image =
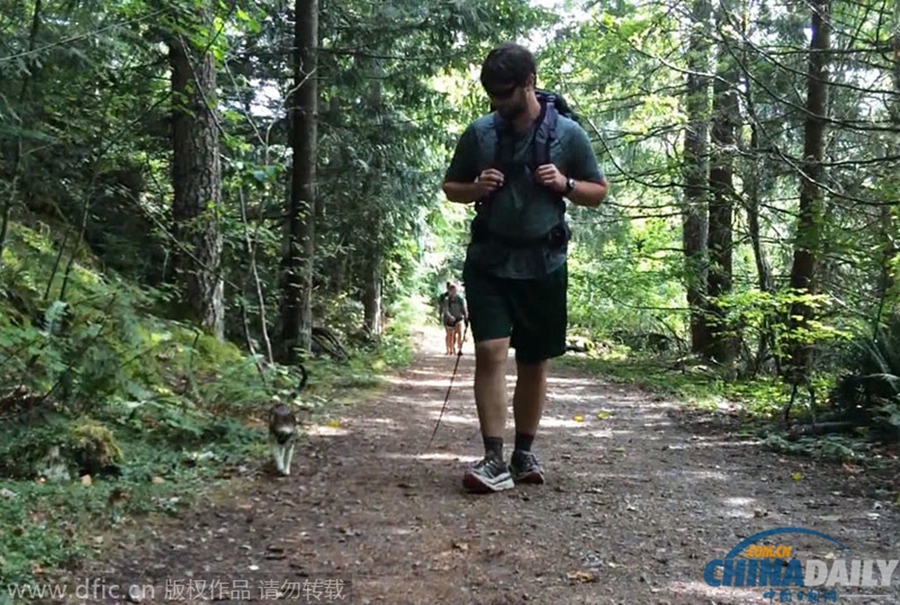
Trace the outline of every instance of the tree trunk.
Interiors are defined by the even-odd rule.
[[[373,336],[380,336],[383,330],[382,297],[382,266],[380,254],[370,254],[366,264],[363,296],[364,318],[364,329]]]
[[[22,135],[17,133],[14,140],[10,146],[9,154],[12,159],[9,171],[9,190],[5,192],[0,210],[0,268],[3,264],[3,253],[6,243],[12,209],[18,195],[17,188],[20,175],[22,171],[23,149]],[[24,73],[17,104],[21,109],[18,115],[13,111],[15,129],[26,129],[22,116],[25,112],[24,108],[27,102],[29,84],[41,67],[34,61],[35,65],[30,65],[28,70],[23,70]],[[29,53],[34,52],[41,23],[43,5],[42,0],[36,0],[33,7],[28,46]],[[0,176],[4,173],[2,162],[0,164]]]
[[[754,122],[751,126],[751,140],[750,144],[751,166],[744,178],[745,185],[744,192],[748,224],[748,231],[757,272],[757,285],[761,292],[774,292],[774,286],[771,266],[762,242],[760,219],[761,196],[759,186],[759,180],[762,174],[761,163],[758,156],[759,148],[759,126]],[[749,87],[747,95],[749,99]],[[745,80],[745,84],[749,85]]]
[[[830,46],[830,0],[815,0],[812,4],[812,37],[810,45],[807,90],[804,151],[799,200],[799,215],[790,284],[795,293],[815,294],[816,255],[820,245],[822,210],[822,191],[820,185],[824,175],[823,158],[828,89],[827,82],[828,53]],[[803,335],[814,313],[813,308],[803,300],[792,304],[789,317],[788,362],[784,368],[787,378],[793,383],[804,382],[808,379],[811,345]]]
[[[707,221],[707,189],[708,175],[707,146],[708,142],[709,48],[709,23],[711,8],[709,0],[694,0],[688,58],[687,95],[686,104],[688,119],[684,145],[684,175],[683,246],[685,257],[686,298],[690,309],[691,347],[693,352],[705,355],[709,347],[709,330],[705,316],[706,252],[708,226]]]
[[[735,195],[733,181],[733,164],[736,147],[735,129],[741,122],[737,89],[739,81],[739,69],[728,48],[733,42],[727,35],[719,43],[716,73],[713,88],[713,121],[711,137],[711,162],[709,180],[711,193],[709,207],[708,250],[710,262],[707,277],[707,289],[710,338],[709,357],[723,364],[731,363],[736,355],[736,339],[730,332],[726,319],[726,312],[716,299],[730,293],[733,281],[732,268],[732,230],[733,208]],[[728,0],[720,0],[717,15],[720,32],[728,31],[727,20],[721,17],[729,10]]]
[[[223,242],[219,227],[219,214],[221,203],[221,166],[219,152],[219,135],[216,111],[216,72],[212,54],[197,47],[185,37],[176,34],[170,42],[170,61],[172,69],[173,113],[173,231],[179,243],[175,253],[175,267],[183,281],[183,304],[190,317],[221,341],[224,337],[224,280],[220,273]],[[209,15],[202,15],[202,22],[210,22]]]
[[[897,298],[896,285],[895,262],[898,251],[896,221],[896,205],[884,203],[880,209],[880,219],[882,235],[882,272],[879,285],[879,305],[876,321],[880,323],[885,308],[892,309]],[[887,105],[890,118],[895,133],[900,133],[900,3],[895,3],[894,12],[894,25],[895,29],[892,39],[894,61],[891,75],[894,91],[893,99]],[[900,146],[896,134],[886,146],[885,156],[900,156]],[[889,190],[897,191],[900,179],[894,170],[885,180]]]
[[[283,284],[281,358],[288,363],[295,362],[299,350],[307,354],[310,350],[312,322],[312,293],[315,245],[317,124],[318,87],[317,82],[318,0],[295,0],[295,29],[293,74],[295,88],[290,100],[291,122],[290,130],[293,159],[286,256],[285,261],[286,275]]]

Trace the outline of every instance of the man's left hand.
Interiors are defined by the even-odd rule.
[[[553,164],[546,164],[537,168],[535,175],[538,182],[547,187],[559,193],[565,192],[567,185],[567,177],[561,173],[557,167]]]

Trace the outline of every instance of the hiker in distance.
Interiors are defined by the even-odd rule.
[[[465,471],[462,485],[469,491],[483,493],[512,488],[515,483],[544,483],[544,472],[532,448],[546,399],[548,360],[565,354],[567,321],[567,245],[570,233],[565,221],[566,199],[578,205],[596,207],[605,199],[609,186],[594,154],[588,137],[560,97],[536,90],[537,68],[532,52],[518,44],[506,43],[492,50],[483,61],[480,81],[491,101],[492,111],[469,125],[461,135],[443,181],[443,192],[452,203],[477,203],[463,273],[476,356],[474,391],[485,456]],[[517,378],[513,399],[515,442],[509,465],[503,460],[504,438],[507,421],[505,366],[510,345],[516,350]]]
[[[441,305],[441,320],[445,328],[445,346],[447,355],[462,354],[463,342],[463,322],[468,323],[468,313],[465,298],[458,291],[456,285],[448,282],[446,296],[443,297]]]

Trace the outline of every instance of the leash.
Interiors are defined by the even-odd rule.
[[[446,393],[444,402],[442,406],[441,411],[426,449],[429,449],[438,430],[447,406],[455,377],[456,376],[460,360],[462,356],[461,347],[457,354],[457,358],[448,388]],[[469,326],[469,322],[467,320],[464,332],[462,342],[463,345],[465,342]]]

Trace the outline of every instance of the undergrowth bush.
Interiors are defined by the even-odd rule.
[[[296,393],[300,375],[294,367],[266,366],[262,376],[257,361],[232,343],[222,343],[189,325],[161,317],[170,297],[168,291],[140,288],[110,272],[99,272],[90,256],[80,251],[67,272],[71,249],[59,250],[48,232],[14,223],[0,259],[0,401],[0,583],[27,580],[43,568],[61,566],[82,556],[90,533],[114,526],[130,514],[154,511],[176,514],[202,486],[228,468],[254,465],[267,459],[264,418],[273,400],[292,402],[310,415],[323,413],[358,389],[378,386],[377,370],[408,360],[411,312],[405,304],[392,311],[393,318],[380,344],[339,364],[319,357],[305,361],[310,380],[304,392]],[[339,315],[345,318],[355,313],[352,303],[346,301]]]

